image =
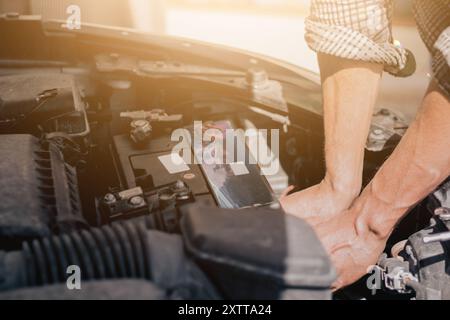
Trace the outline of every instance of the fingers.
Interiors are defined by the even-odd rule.
[[[280,200],[288,196],[291,191],[295,189],[295,186],[290,186],[284,191],[283,192],[280,197]]]

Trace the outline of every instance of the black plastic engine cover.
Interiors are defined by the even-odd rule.
[[[44,112],[47,117],[69,111],[74,110],[74,104],[72,88],[72,79],[70,76],[61,74],[40,74],[36,73],[34,74],[12,75],[0,77],[0,120],[4,121],[7,119],[19,119],[24,115],[29,115],[30,112],[34,113],[32,119],[41,118]],[[44,105],[36,109],[39,104],[39,96],[51,90],[55,90],[55,95],[54,99],[48,99]]]
[[[1,243],[19,239],[23,239],[47,235],[50,233],[49,226],[50,220],[49,213],[42,207],[41,196],[39,188],[40,184],[40,175],[38,169],[38,164],[34,161],[35,157],[35,153],[41,150],[35,138],[27,135],[6,135],[0,137],[0,151],[1,155],[0,162],[0,235]]]
[[[331,299],[330,287],[335,279],[335,272],[325,251],[311,227],[304,221],[285,214],[279,209],[274,210],[267,207],[253,208],[241,210],[231,210],[191,205],[184,209],[184,216],[181,225],[187,250],[197,261],[226,299]]]
[[[51,231],[51,224],[58,224],[62,227],[75,222],[83,223],[81,213],[76,174],[73,168],[65,164],[61,154],[56,148],[48,144],[41,144],[38,139],[30,135],[1,135],[0,140],[0,239],[1,249],[16,249],[22,241],[49,235]]]

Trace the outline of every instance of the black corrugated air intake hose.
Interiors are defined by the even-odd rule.
[[[81,272],[81,281],[87,281],[109,279],[142,279],[150,281],[169,292],[173,296],[183,298],[215,298],[215,291],[202,271],[185,254],[182,240],[180,236],[167,234],[148,229],[145,223],[129,222],[116,223],[100,228],[95,228],[38,239],[23,244],[21,251],[11,252],[0,252],[0,292],[25,287],[42,286],[66,282],[70,275],[69,266],[77,266]]]

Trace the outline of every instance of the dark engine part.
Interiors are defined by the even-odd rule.
[[[422,230],[410,236],[408,240],[398,244],[398,253],[393,252],[393,257],[388,259],[386,255],[380,259],[379,265],[384,283],[384,288],[398,293],[410,295],[419,300],[450,300],[450,208],[441,206],[449,206],[450,194],[450,183],[448,182],[442,185],[433,195],[429,197],[428,206],[434,215],[431,219],[429,226]]]
[[[225,209],[199,207],[192,205],[183,208],[182,230],[187,250],[195,259],[217,287],[222,295],[227,299],[331,299],[331,286],[337,276],[324,249],[311,227],[301,220],[284,214],[281,209],[261,208],[244,209],[240,211]]]
[[[2,249],[9,249],[14,248],[24,240],[49,235],[51,231],[62,231],[85,225],[81,210],[76,172],[74,168],[66,164],[60,151],[51,143],[45,142],[41,143],[38,139],[29,135],[1,135],[0,140],[0,151],[2,155],[0,159],[0,190],[2,200],[0,204],[0,241]]]
[[[43,287],[24,288],[16,290],[0,293],[0,301],[9,300],[154,300],[164,300],[168,299],[166,293],[151,282],[139,280],[112,280],[108,281],[94,281],[83,284],[82,290],[68,290],[66,284],[62,285],[54,285]]]
[[[130,189],[140,185],[144,189],[154,189],[166,186],[178,180],[184,181],[192,191],[194,195],[203,195],[209,193],[209,189],[201,171],[198,165],[188,165],[189,169],[188,171],[170,174],[159,159],[160,157],[170,155],[177,143],[170,140],[170,136],[166,135],[161,137],[156,137],[145,144],[138,147],[135,145],[128,135],[119,135],[114,137],[114,150],[117,161],[120,166],[119,176],[121,177],[122,184],[125,188]],[[145,177],[151,177],[151,183],[146,186],[140,184]]]
[[[189,188],[194,198],[200,197],[215,203],[220,207],[238,209],[258,205],[265,205],[275,202],[273,191],[265,176],[261,174],[261,170],[252,157],[251,153],[246,146],[246,160],[240,163],[230,164],[206,164],[186,163],[182,161],[182,165],[175,165],[171,159],[174,148],[178,145],[179,141],[173,142],[167,133],[139,145],[135,144],[129,136],[125,135],[114,136],[114,148],[116,161],[123,187],[131,189],[140,186],[146,191],[165,187],[176,181],[183,183]],[[218,131],[223,132],[223,138],[227,144],[233,141],[226,141],[225,131],[234,127],[230,121],[217,121],[208,123],[207,128],[214,128]],[[202,139],[202,133],[200,129],[191,126],[185,128],[185,133],[191,137],[185,137],[184,142],[192,141],[192,137]],[[195,158],[202,150],[192,150],[197,147],[205,149],[209,146],[206,142],[200,147],[194,142],[191,147],[191,159]],[[245,145],[245,137],[233,137],[239,141],[234,142],[235,147],[240,144]]]
[[[81,99],[79,90],[71,76],[60,74],[36,74],[31,74],[4,76],[0,77],[0,131],[3,133],[32,133],[32,127],[36,133],[37,126],[41,126],[39,130],[46,133],[59,132],[63,132],[75,137],[86,136],[89,132],[89,125],[87,121],[84,104]]]
[[[169,156],[176,143],[171,141],[169,135],[162,135],[137,146],[128,135],[116,135],[114,139],[114,153],[122,188],[112,188],[111,192],[97,199],[97,206],[102,223],[108,223],[113,221],[151,215],[155,223],[155,229],[166,232],[179,232],[179,220],[181,216],[178,208],[183,204],[196,201],[200,201],[215,204],[214,198],[210,193],[208,185],[199,166],[194,164],[187,165],[189,170],[170,174],[160,158]],[[140,201],[132,203],[135,199]]]
[[[450,300],[450,209],[446,208],[440,208],[435,210],[435,216],[431,221],[430,227],[419,232],[411,236],[406,246],[404,256],[409,263],[412,274],[416,276],[419,282],[414,288],[416,292],[416,298],[422,300]]]
[[[60,100],[57,104],[51,103],[51,108],[49,109],[50,104],[43,108],[36,109],[42,101],[46,101],[50,102],[52,98],[56,97],[58,93],[64,95],[63,88],[71,88],[72,77],[65,75],[60,75],[50,74],[46,75],[38,74],[26,74],[22,75],[13,75],[0,77],[0,95],[1,99],[0,110],[0,117],[4,125],[9,121],[18,121],[32,111],[34,116],[44,112],[55,112],[55,109],[64,108]]]
[[[69,266],[80,266],[83,282],[111,279],[141,279],[150,281],[171,298],[198,299],[272,299],[329,299],[331,295],[330,287],[335,278],[335,273],[325,252],[311,228],[300,220],[285,215],[279,210],[267,208],[245,209],[239,213],[229,210],[191,205],[185,206],[182,224],[185,238],[152,230],[149,219],[116,223],[97,229],[84,230],[36,240],[24,244],[22,251],[0,252],[0,290],[15,295],[13,290],[33,286],[47,286],[64,282],[67,276],[66,271]]]
[[[97,200],[101,213],[101,220],[106,223],[131,219],[142,216],[147,216],[156,230],[171,233],[180,233],[179,223],[181,216],[180,208],[185,204],[192,203],[196,200],[187,184],[179,180],[164,187],[162,187],[145,192],[141,186],[130,189],[107,194],[102,198]],[[201,195],[197,199],[202,200]]]
[[[117,220],[122,220],[131,218],[137,216],[149,214],[151,210],[141,187],[137,187],[135,188],[113,193],[106,194],[103,198],[98,200],[101,212],[102,212],[102,220],[108,223]]]
[[[29,243],[25,242],[22,251],[10,252],[0,252],[0,291],[37,286],[45,286],[65,282],[67,268],[74,265],[80,267],[83,282],[106,279],[145,279],[151,281],[160,288],[170,293],[171,297],[189,299],[214,299],[218,297],[205,276],[184,254],[181,237],[149,230],[144,223],[118,223],[98,229],[85,230],[41,239],[37,239]]]

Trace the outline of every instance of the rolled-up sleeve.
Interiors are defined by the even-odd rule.
[[[450,27],[447,27],[441,34],[437,41],[435,45],[435,49],[438,50],[434,53],[433,68],[434,73],[436,79],[443,90],[444,90],[448,97],[450,97]]]
[[[414,0],[413,10],[420,34],[429,51],[432,56],[433,61],[432,65],[435,79],[450,98],[450,11],[450,0]]]
[[[311,14],[306,20],[306,33],[305,38],[309,47],[314,51],[347,59],[383,64],[386,71],[397,76],[407,63],[408,55],[405,49],[393,43],[392,30],[393,0],[313,0],[311,4]]]

